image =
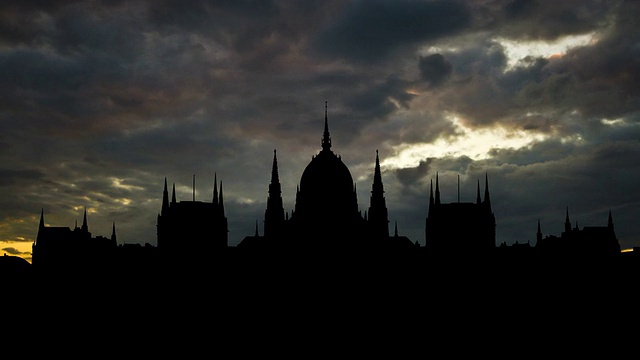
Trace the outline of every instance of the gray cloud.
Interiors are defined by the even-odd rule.
[[[348,4],[343,12],[323,31],[314,40],[313,45],[315,51],[329,58],[342,58],[350,61],[365,62],[377,62],[384,59],[397,50],[409,45],[414,45],[419,42],[424,42],[454,34],[470,25],[470,14],[464,3],[457,1],[377,1],[355,1]]]

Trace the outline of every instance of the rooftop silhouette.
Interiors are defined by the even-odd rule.
[[[264,233],[260,235],[257,218],[254,234],[247,234],[237,246],[228,246],[228,221],[225,211],[222,180],[215,173],[210,201],[195,201],[195,175],[192,200],[177,200],[174,183],[169,196],[168,179],[164,179],[160,210],[157,216],[157,245],[118,244],[114,222],[111,236],[93,236],[89,230],[86,209],[81,227],[47,227],[44,221],[45,213],[41,212],[38,234],[33,246],[32,273],[49,274],[59,271],[69,274],[93,272],[113,277],[122,277],[140,273],[210,274],[213,269],[234,268],[236,275],[259,269],[262,277],[267,273],[284,275],[291,271],[306,271],[308,276],[317,277],[341,269],[367,269],[371,275],[384,269],[403,276],[421,274],[428,269],[451,265],[490,277],[510,266],[517,273],[539,274],[544,263],[544,271],[561,268],[567,264],[610,264],[610,271],[635,266],[636,255],[622,253],[614,229],[613,215],[609,211],[606,226],[571,226],[567,207],[565,229],[560,236],[550,235],[542,237],[541,224],[537,224],[536,244],[496,245],[496,219],[493,212],[489,186],[489,174],[485,174],[483,190],[478,178],[476,199],[472,202],[461,201],[459,194],[456,202],[442,203],[440,192],[440,180],[437,174],[428,194],[428,212],[425,216],[425,245],[421,246],[417,240],[403,236],[396,221],[391,233],[378,149],[372,157],[373,180],[367,211],[361,212],[352,175],[340,156],[333,151],[329,125],[328,107],[325,101],[324,122],[319,152],[313,156],[303,172],[295,194],[295,208],[289,212],[284,210],[279,173],[277,151],[273,151],[270,182],[267,187],[268,194],[263,222]],[[179,255],[179,250],[186,247],[196,250],[196,254],[188,258]],[[20,264],[12,264],[16,269],[26,268]]]

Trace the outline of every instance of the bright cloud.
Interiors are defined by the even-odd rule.
[[[558,56],[562,56],[569,50],[576,47],[586,46],[597,42],[596,33],[592,32],[586,34],[566,36],[552,42],[544,41],[515,41],[502,38],[496,40],[504,47],[507,58],[507,68],[504,70],[508,71],[518,66],[519,63],[527,57],[538,57],[549,58]]]
[[[401,144],[394,147],[396,155],[383,160],[381,165],[392,169],[416,167],[425,158],[451,156],[455,157],[466,156],[472,159],[477,160],[489,158],[490,151],[496,149],[519,149],[544,140],[548,135],[529,131],[508,129],[500,126],[490,128],[474,129],[465,126],[456,115],[446,117],[454,126],[457,136],[450,138],[439,138],[434,143],[411,144]]]

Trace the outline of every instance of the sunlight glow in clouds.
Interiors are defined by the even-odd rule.
[[[562,56],[569,50],[573,48],[593,44],[597,41],[595,32],[585,34],[563,37],[553,42],[537,41],[515,41],[502,38],[496,40],[504,47],[506,55],[508,59],[507,67],[504,71],[510,71],[519,65],[520,61],[529,56],[535,58],[539,57],[548,58]]]
[[[530,146],[547,138],[549,136],[539,133],[534,133],[530,131],[507,129],[503,127],[497,127],[481,129],[474,129],[467,127],[455,116],[446,117],[455,127],[457,136],[450,138],[440,138],[433,143],[413,144],[402,144],[394,147],[396,155],[381,162],[381,166],[393,169],[415,167],[423,160],[432,157],[436,158],[450,156],[454,157],[467,156],[472,159],[479,160],[490,158],[489,152],[494,149],[518,149]]]

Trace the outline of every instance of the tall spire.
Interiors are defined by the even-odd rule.
[[[278,167],[277,162],[276,149],[274,149],[273,154],[272,172],[271,175],[271,183],[279,183]]]
[[[283,228],[283,223],[285,219],[285,213],[283,203],[281,186],[279,179],[277,160],[277,153],[274,148],[271,178],[268,190],[267,205],[265,212],[264,226],[263,233],[266,238],[276,238],[282,235]]]
[[[115,224],[115,220],[112,225],[112,229],[111,240],[114,244],[115,245],[117,245]]]
[[[162,215],[165,215],[169,206],[168,194],[167,183],[167,179],[165,176],[164,183],[163,196],[161,212]]]
[[[176,203],[176,196],[175,183],[173,183],[172,186],[172,196],[171,203],[174,204]]]
[[[213,194],[213,198],[212,202],[215,204],[219,203],[218,202],[218,198],[217,183],[217,173],[214,173],[214,183]]]
[[[87,216],[87,211],[85,206],[84,210],[83,223],[81,229],[82,231],[86,232],[88,231]]]
[[[480,187],[480,182],[478,178],[477,187],[477,197],[476,202],[477,204],[481,204]]]
[[[41,215],[39,225],[39,229],[41,229],[45,227],[44,218],[44,211],[42,207],[41,211]]]
[[[386,206],[386,201],[384,195],[384,191],[381,174],[379,156],[378,150],[376,148],[376,155],[373,181],[368,214],[368,221],[372,222],[375,229],[375,235],[384,238],[389,237],[389,230],[388,210]]]
[[[490,209],[491,205],[489,192],[488,177],[488,176],[485,172],[485,186],[484,203],[489,207]]]
[[[566,208],[566,214],[564,228],[565,226],[565,232],[569,232],[571,229],[571,223],[569,218],[568,205]]]
[[[612,216],[611,211],[609,211],[608,218],[608,225],[607,225],[609,229],[613,230],[614,226]]]
[[[537,242],[536,246],[542,239],[542,234],[541,230],[540,219],[538,219],[537,226],[537,231],[536,236]]]
[[[327,101],[325,101],[325,112],[324,131],[322,141],[322,147],[323,151],[330,151],[331,145],[331,140],[328,127],[328,120]]]

